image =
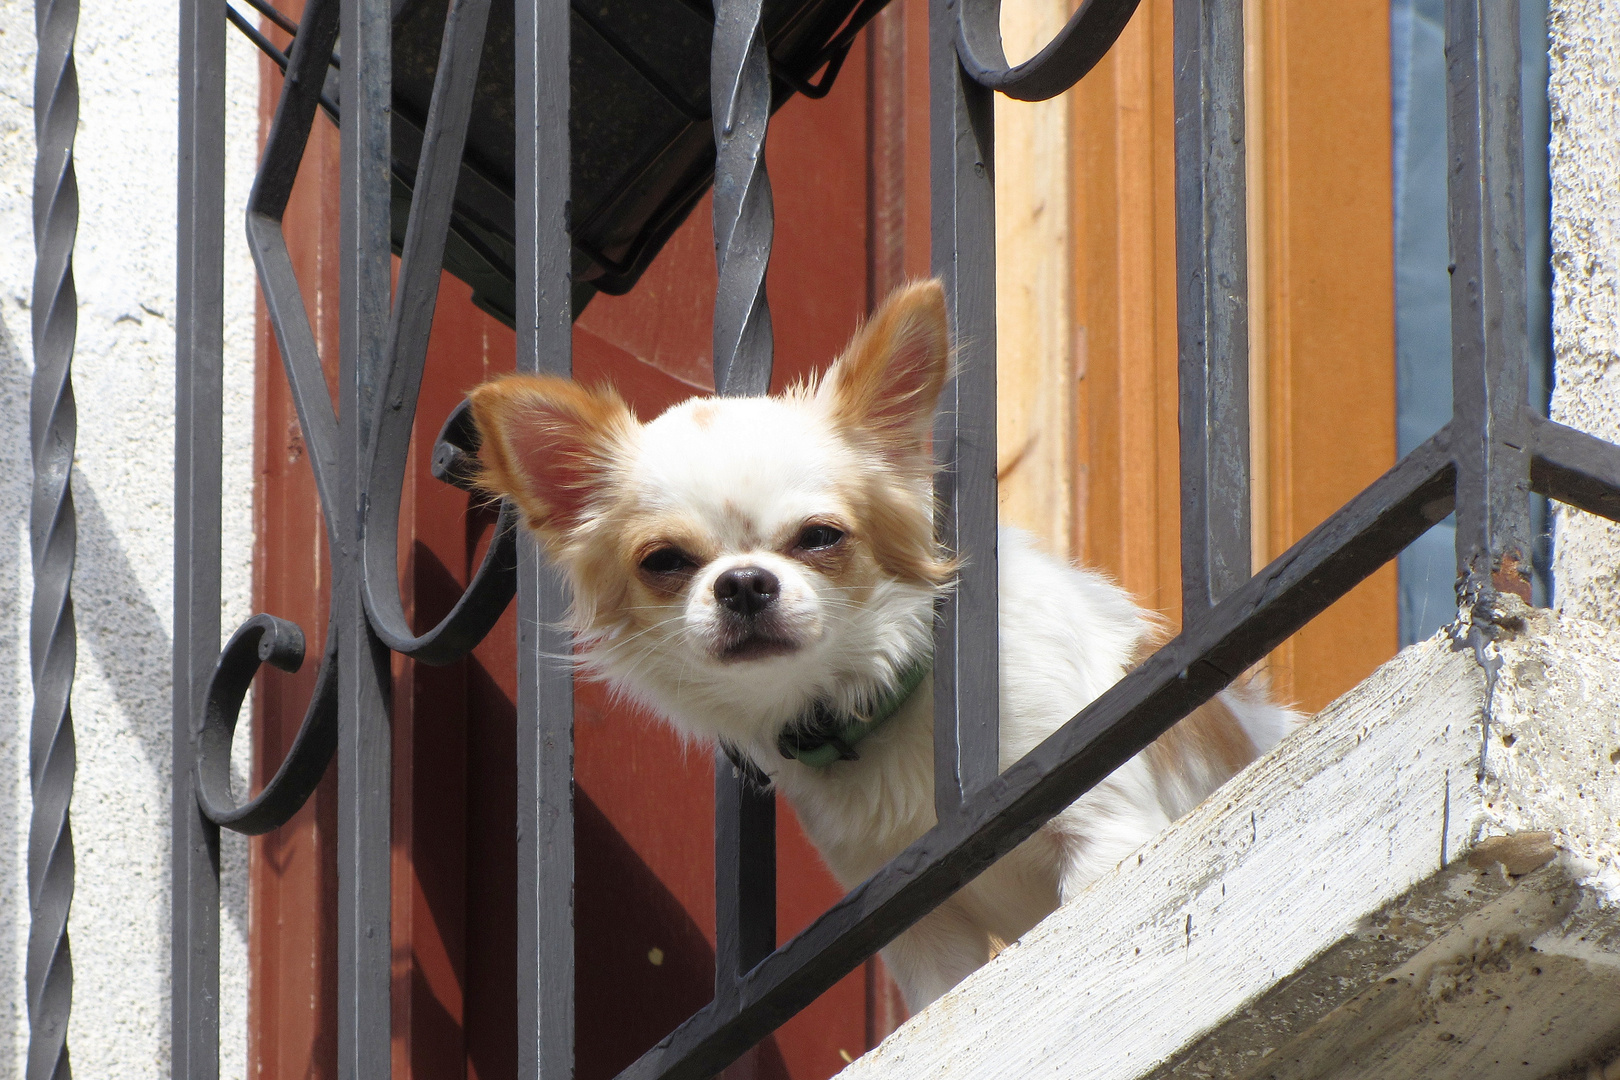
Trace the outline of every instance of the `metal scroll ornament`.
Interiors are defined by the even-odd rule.
[[[510,324],[515,316],[514,11],[503,0],[415,0],[396,6],[393,26],[392,245],[401,258],[384,351],[384,388],[372,421],[365,470],[364,578],[366,612],[379,639],[391,650],[432,665],[455,662],[482,640],[515,594],[515,516],[503,507],[494,539],[467,589],[440,623],[419,634],[409,626],[397,584],[397,514],[442,267],[472,284],[475,303]],[[731,32],[681,0],[643,0],[572,8],[573,246],[575,315],[596,291],[625,292],[708,188],[715,164],[710,105],[710,38]],[[282,92],[247,212],[249,245],[310,458],[331,547],[339,513],[338,422],[281,223],[317,109],[340,121],[342,105],[336,72],[337,0],[310,0],[296,28],[284,17],[273,20],[295,35],[284,55],[240,15],[231,21],[285,71]],[[824,95],[861,27],[883,6],[875,0],[776,0],[752,6],[745,80],[733,89],[738,137],[727,144],[755,157],[750,183],[716,218],[739,223],[732,273],[750,275],[746,304],[730,322],[735,347],[764,350],[764,377],[769,373],[769,317],[763,293],[772,211],[762,160],[765,122],[792,94]],[[335,646],[328,642],[306,717],[284,762],[261,794],[239,805],[224,780],[237,711],[261,663],[295,669],[303,660],[303,631],[263,614],[239,628],[219,660],[208,688],[195,774],[203,813],[221,827],[256,833],[275,828],[297,810],[331,759],[335,743]],[[434,476],[466,489],[477,443],[463,410],[447,419],[434,451]]]

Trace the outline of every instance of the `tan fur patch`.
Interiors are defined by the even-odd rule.
[[[655,592],[626,570],[618,550],[611,544],[585,543],[572,545],[571,556],[559,560],[568,572],[572,585],[573,603],[569,617],[577,630],[599,630],[611,625],[634,622],[648,604],[666,598]],[[638,591],[644,595],[631,599]]]
[[[1203,704],[1153,742],[1146,751],[1150,769],[1157,775],[1162,776],[1186,771],[1190,762],[1203,762],[1219,775],[1221,783],[1233,776],[1257,756],[1256,747],[1231,710],[1217,697]]]
[[[873,482],[857,509],[858,529],[880,567],[893,577],[912,584],[939,585],[948,581],[955,572],[956,564],[943,558],[935,539],[930,505],[898,485]]]
[[[1257,749],[1237,718],[1220,698],[1216,697],[1204,703],[1155,740],[1145,751],[1150,770],[1158,777],[1185,773],[1192,762],[1203,761],[1225,782],[1258,756]],[[1139,643],[1131,663],[1132,669],[1143,662],[1167,640],[1168,632],[1161,628],[1150,634]],[[1255,678],[1252,672],[1246,672],[1233,681],[1233,687],[1243,687]]]
[[[653,512],[641,510],[621,522],[615,520],[611,533],[626,564],[636,564],[658,546],[671,545],[680,549],[701,566],[720,554],[718,544],[696,517],[675,511]]]

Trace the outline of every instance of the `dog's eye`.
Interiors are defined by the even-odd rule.
[[[694,563],[680,549],[673,547],[664,547],[651,552],[640,561],[640,568],[645,572],[656,575],[664,575],[673,574],[692,567]]]
[[[819,550],[836,546],[844,537],[844,532],[832,526],[821,524],[809,526],[802,532],[796,546],[803,550]]]

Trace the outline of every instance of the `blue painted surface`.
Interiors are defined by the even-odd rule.
[[[1397,431],[1398,453],[1405,454],[1444,425],[1451,415],[1449,241],[1447,236],[1445,78],[1443,0],[1391,0],[1391,19],[1395,253]],[[1546,0],[1521,0],[1521,38],[1523,49],[1529,343],[1531,384],[1527,389],[1531,403],[1545,412],[1551,371],[1546,15]],[[1454,526],[1449,517],[1402,554],[1399,563],[1400,632],[1402,645],[1427,637],[1456,616]],[[1542,499],[1531,509],[1541,540],[1534,555],[1536,601],[1545,604],[1550,599],[1546,506]]]

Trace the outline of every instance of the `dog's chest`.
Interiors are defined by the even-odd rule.
[[[846,889],[869,876],[934,824],[932,753],[932,693],[927,681],[886,724],[856,745],[857,759],[818,769],[793,761],[783,761],[773,777],[792,805],[804,831]]]
[[[818,770],[786,762],[776,778],[808,836],[844,888],[852,888],[877,871],[935,824],[933,775],[932,696],[926,684],[889,724],[857,746],[860,759]],[[1014,940],[1057,905],[1056,857],[1044,831],[1026,841],[957,896],[977,924],[1005,940]]]

